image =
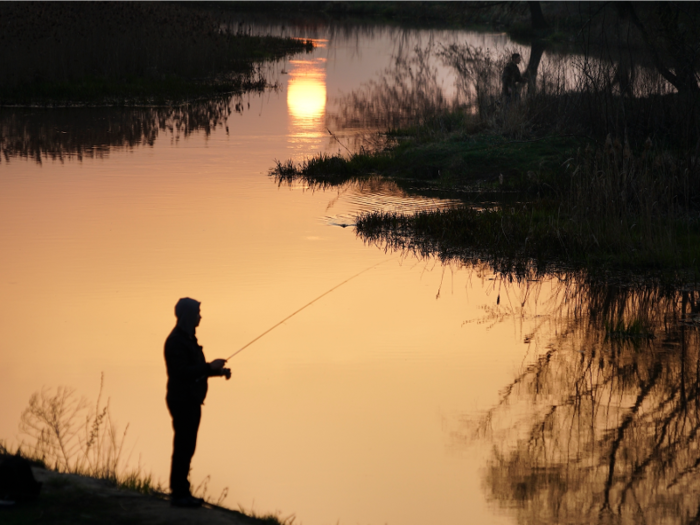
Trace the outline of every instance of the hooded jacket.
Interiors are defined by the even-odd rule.
[[[207,362],[195,335],[200,302],[189,298],[184,298],[179,300],[175,308],[175,312],[178,319],[177,324],[166,339],[164,353],[168,377],[167,388],[167,399],[169,403],[188,404],[202,404],[206,396],[208,388],[207,378],[212,375],[216,375]]]
[[[525,81],[520,72],[518,65],[510,61],[505,67],[502,73],[502,87],[504,95],[510,96],[517,83],[524,83]]]

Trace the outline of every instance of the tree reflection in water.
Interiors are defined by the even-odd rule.
[[[494,449],[483,479],[486,492],[501,506],[513,510],[521,523],[697,523],[700,517],[696,478],[700,461],[700,405],[698,398],[700,379],[699,341],[700,293],[693,291],[670,291],[649,285],[629,286],[590,283],[583,279],[560,283],[554,337],[529,365],[504,389],[500,403],[476,424],[478,437],[493,439]]]
[[[72,157],[82,160],[83,158],[106,157],[113,148],[133,148],[139,146],[153,146],[160,131],[169,132],[174,141],[195,131],[203,131],[207,136],[217,127],[226,125],[228,117],[234,111],[243,112],[243,103],[237,98],[227,96],[215,99],[204,100],[181,106],[171,107],[141,107],[119,108],[112,107],[84,108],[7,108],[0,110],[0,161],[9,162],[12,157],[30,158],[41,164],[43,159],[62,160]]]

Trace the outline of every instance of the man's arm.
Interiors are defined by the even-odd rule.
[[[165,345],[165,358],[169,377],[179,381],[195,380],[201,377],[212,375],[212,369],[209,363],[193,364],[189,363],[187,357],[187,347],[180,341],[168,339]]]

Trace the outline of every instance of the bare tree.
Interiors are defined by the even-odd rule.
[[[700,7],[695,2],[671,2],[656,2],[652,5],[641,8],[632,2],[623,2],[615,5],[622,16],[626,16],[639,31],[643,41],[650,54],[659,73],[681,93],[699,93],[698,72],[700,68]]]

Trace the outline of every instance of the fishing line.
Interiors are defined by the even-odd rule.
[[[297,310],[267,330],[229,356],[225,361],[229,360],[236,355],[273,330],[285,322],[311,305],[338,288],[364,273],[392,259],[387,259],[389,260],[382,261],[363,270],[340,283]]]

